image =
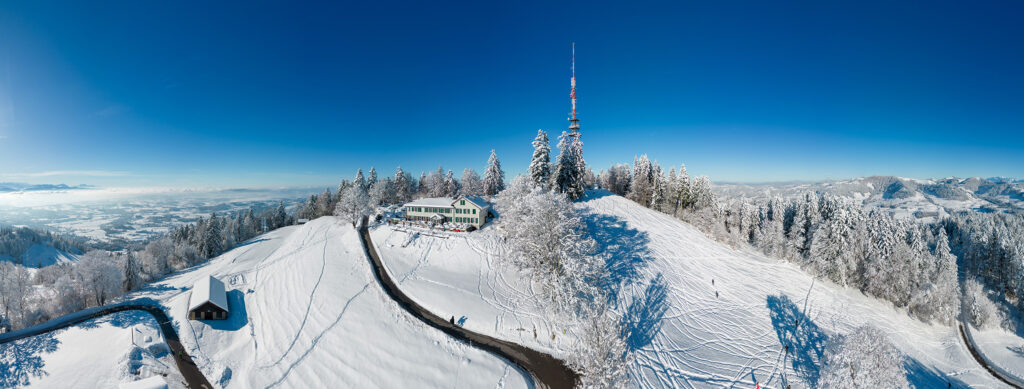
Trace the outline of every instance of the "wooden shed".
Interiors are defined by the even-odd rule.
[[[208,276],[201,279],[195,283],[189,301],[189,306],[188,317],[192,320],[222,320],[227,318],[229,310],[228,302],[224,283],[212,276]]]

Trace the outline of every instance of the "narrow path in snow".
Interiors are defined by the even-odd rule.
[[[991,366],[988,363],[979,353],[976,349],[974,344],[965,333],[964,324],[960,323],[958,325],[961,338],[964,342],[973,358],[994,377],[1011,386],[1018,389],[1024,389],[1021,385],[1015,383],[1013,377],[1007,377],[997,371]]]
[[[387,272],[371,240],[365,216],[359,231],[359,237],[373,270],[374,275],[386,294],[402,308],[421,321],[457,339],[467,342],[472,346],[492,353],[514,363],[529,373],[537,388],[574,388],[578,381],[579,376],[562,361],[548,354],[542,353],[521,345],[483,335],[450,323],[448,319],[439,317],[414,301],[402,292]]]
[[[968,314],[967,310],[966,287],[967,276],[962,266],[958,260],[958,280],[961,292],[961,309],[960,314],[957,319],[957,324],[961,340],[962,340],[971,355],[990,375],[1014,388],[1020,389],[1024,389],[1024,381],[1018,378],[1005,374],[1003,370],[993,366],[981,353],[978,346],[974,342],[973,336],[969,335],[970,328],[967,323]]]
[[[148,304],[128,303],[101,308],[87,314],[82,314],[78,312],[56,318],[42,324],[0,336],[0,344],[3,344],[69,327],[96,318],[124,311],[139,311],[148,313],[154,317],[160,327],[161,333],[175,360],[176,364],[188,387],[198,389],[212,389],[213,387],[205,377],[181,343],[175,329],[171,324],[170,319],[159,306]]]

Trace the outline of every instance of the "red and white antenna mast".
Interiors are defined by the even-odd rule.
[[[576,114],[576,91],[575,68],[574,64],[575,62],[575,52],[574,47],[575,45],[573,41],[572,46],[572,57],[571,68],[572,72],[571,81],[571,90],[570,95],[572,107],[572,113],[570,119],[569,119],[571,123],[569,127],[571,131],[576,131],[580,128]]]

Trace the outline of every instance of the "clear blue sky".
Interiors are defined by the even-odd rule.
[[[391,175],[398,164],[415,174],[438,167],[483,169],[491,148],[496,149],[510,177],[526,168],[537,128],[557,134],[567,127],[570,42],[576,41],[579,107],[586,160],[597,170],[644,153],[666,166],[686,163],[692,173],[709,175],[715,181],[815,180],[880,174],[919,177],[1024,175],[1024,4],[1019,1],[979,2],[768,2],[716,1],[711,4],[590,2],[563,5],[484,2],[456,5],[386,2],[311,4],[208,4],[204,2],[89,2],[3,1],[0,6],[0,181],[137,186],[160,185],[231,186],[328,185],[372,165]]]

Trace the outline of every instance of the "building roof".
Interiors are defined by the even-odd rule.
[[[228,305],[224,283],[212,276],[208,276],[197,281],[194,285],[189,301],[189,312],[209,302],[222,309],[228,312]]]
[[[158,375],[155,375],[147,378],[135,381],[123,383],[119,384],[119,389],[167,389],[168,386],[164,378]]]
[[[405,206],[411,206],[434,207],[451,207],[454,201],[454,199],[446,197],[438,197],[434,198],[421,198],[405,204]]]
[[[481,209],[488,208],[490,205],[486,200],[479,196],[464,195],[459,197],[460,199],[464,198],[468,201],[473,203]]]

